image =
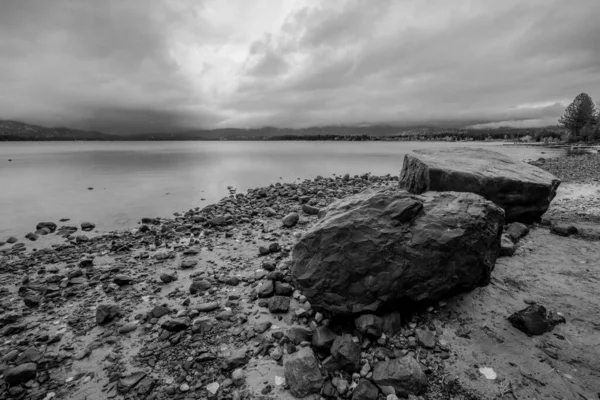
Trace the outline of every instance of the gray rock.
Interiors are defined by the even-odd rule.
[[[422,346],[429,349],[434,349],[436,341],[436,333],[425,327],[423,327],[416,329],[416,338],[418,343]]]
[[[248,362],[249,359],[247,355],[247,349],[243,347],[233,350],[225,359],[225,366],[227,370],[235,369],[244,365]]]
[[[269,280],[264,281],[259,287],[257,291],[258,296],[262,298],[269,297],[273,295],[274,293],[274,286],[273,281]]]
[[[524,162],[517,161],[503,154],[488,150],[473,148],[450,148],[442,150],[418,150],[405,156],[400,179],[400,187],[416,194],[432,191],[448,191],[476,193],[501,206],[506,212],[506,221],[511,222],[516,221],[528,223],[538,221],[547,210],[556,193],[560,180],[548,172]]]
[[[170,332],[179,332],[185,330],[189,327],[189,323],[186,320],[182,319],[169,319],[171,320],[164,321],[161,326],[164,330],[166,330]]]
[[[256,333],[261,334],[265,332],[272,327],[272,322],[270,321],[265,321],[260,323],[255,324],[253,328]]]
[[[567,237],[578,233],[578,228],[575,226],[571,224],[559,224],[555,225],[551,225],[551,232],[558,235]]]
[[[286,381],[289,386],[291,392],[295,397],[302,398],[312,394],[318,394],[323,384],[323,378],[316,358],[312,350],[308,347],[305,347],[288,357],[284,364],[284,372]]]
[[[126,334],[136,330],[138,326],[137,323],[133,322],[129,322],[120,327],[118,330],[120,334]]]
[[[374,365],[372,380],[386,394],[394,394],[398,396],[406,397],[409,395],[418,395],[423,393],[427,387],[427,379],[418,362],[411,356],[409,355],[404,357],[387,361],[380,361]]]
[[[507,227],[506,233],[513,243],[517,243],[520,239],[528,234],[530,230],[528,226],[522,223],[518,222],[513,222]]]
[[[121,393],[124,393],[128,391],[140,382],[146,375],[144,372],[137,372],[133,373],[118,380],[118,388]]]
[[[35,348],[28,348],[19,355],[16,361],[16,364],[19,365],[29,363],[36,363],[41,359],[43,354],[38,350]]]
[[[10,236],[6,241],[6,243],[13,244],[19,241],[18,240],[16,237],[12,236]]]
[[[319,326],[314,332],[312,338],[312,346],[318,349],[330,349],[337,336],[329,327],[325,326]]]
[[[30,232],[25,235],[25,238],[31,241],[35,241],[40,238],[39,237],[37,234],[33,233]]]
[[[521,311],[516,312],[507,318],[514,327],[529,335],[541,335],[552,330],[558,323],[565,323],[565,318],[553,312],[548,312],[544,306],[540,305],[534,304]]]
[[[391,336],[395,335],[395,334],[400,332],[402,327],[402,319],[400,313],[396,312],[392,312],[387,314],[383,316],[383,331],[386,335]]]
[[[355,372],[360,370],[360,364],[361,348],[359,344],[354,342],[351,335],[347,334],[340,335],[334,341],[331,348],[331,356],[336,363],[339,369],[345,370],[348,372]]]
[[[121,286],[129,285],[134,280],[132,277],[125,275],[121,274],[117,274],[113,279],[113,281],[116,285]]]
[[[360,381],[354,390],[352,394],[352,400],[377,400],[379,392],[378,388],[369,381],[370,380],[362,379]]]
[[[303,212],[308,215],[318,215],[320,210],[320,209],[307,204],[303,204],[302,209]]]
[[[282,219],[282,222],[284,226],[289,228],[295,226],[299,221],[299,217],[298,213],[294,212],[292,212],[288,214]]]
[[[213,302],[201,303],[195,306],[195,309],[199,311],[200,312],[208,312],[213,311],[219,308],[219,303],[215,301],[216,302]]]
[[[38,235],[43,236],[47,235],[51,233],[49,229],[47,228],[43,228],[36,230],[35,234],[36,233]]]
[[[12,386],[24,383],[35,378],[37,370],[37,365],[34,363],[25,363],[13,368],[8,369],[4,371],[4,378],[5,382]]]
[[[52,233],[56,231],[57,227],[57,226],[55,223],[51,222],[41,222],[36,225],[36,230],[43,229],[41,228],[46,228]]]
[[[23,300],[26,306],[31,308],[39,306],[41,300],[38,296],[31,294],[30,294],[23,297]]]
[[[501,208],[475,194],[446,192],[416,196],[403,191],[376,192],[366,191],[338,201],[321,211],[320,219],[296,244],[293,251],[292,278],[296,288],[302,291],[315,309],[325,309],[337,314],[350,314],[374,311],[387,303],[398,301],[418,302],[438,300],[446,295],[488,284],[499,252],[501,234],[504,223],[504,213]]]
[[[286,335],[296,346],[305,341],[311,342],[312,338],[312,332],[308,329],[301,327],[297,326],[293,326],[287,331]]]
[[[383,320],[382,318],[372,314],[364,314],[355,319],[355,327],[360,333],[374,337],[380,337],[383,331]]]
[[[224,216],[220,215],[219,215],[209,220],[209,223],[214,226],[226,225],[226,220]]]
[[[96,227],[94,223],[90,222],[83,222],[82,221],[81,226],[82,231],[92,231]]]
[[[154,306],[152,310],[150,311],[150,315],[154,318],[158,319],[165,315],[167,315],[171,312],[169,308],[165,306],[163,306],[157,305],[159,306]]]
[[[180,265],[181,269],[191,269],[195,267],[198,263],[198,261],[197,260],[189,259],[186,259],[182,260]]]
[[[280,247],[279,243],[271,243],[270,245],[269,243],[269,248],[268,248],[270,253],[275,253],[280,251]]]
[[[503,234],[501,239],[501,243],[499,257],[510,257],[514,254],[516,250],[516,246],[514,242],[505,234]]]
[[[270,299],[269,298],[268,308],[269,306],[269,311],[273,313],[284,313],[288,311],[289,309],[290,303],[290,299],[289,297],[281,296],[275,296]]]
[[[164,283],[166,284],[174,281],[178,279],[177,278],[174,274],[162,273],[160,276],[160,280]]]
[[[106,304],[102,304],[97,307],[96,312],[96,324],[101,325],[111,321],[122,314],[119,306],[115,305]]]
[[[193,281],[190,286],[189,290],[191,294],[195,294],[202,293],[206,291],[212,287],[211,283],[205,280],[196,280],[198,281]]]
[[[293,289],[291,285],[282,282],[276,281],[275,284],[275,294],[281,296],[291,296],[293,292]]]

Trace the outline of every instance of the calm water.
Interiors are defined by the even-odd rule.
[[[379,175],[398,174],[401,168],[404,154],[419,148],[441,148],[457,146],[453,143],[399,142],[94,142],[32,142],[0,143],[0,242],[12,234],[21,238],[25,233],[35,230],[36,223],[45,220],[57,222],[61,218],[71,218],[70,224],[78,224],[83,221],[93,221],[99,230],[105,231],[134,226],[143,216],[169,216],[176,212],[210,204],[228,194],[227,186],[237,187],[238,192],[276,182],[348,173],[353,175],[368,172]],[[559,150],[501,146],[497,144],[467,143],[473,147],[490,147],[519,159],[546,157],[559,155]]]

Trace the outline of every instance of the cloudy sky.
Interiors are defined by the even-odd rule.
[[[203,128],[272,126],[301,127],[331,124],[366,124],[383,123],[403,125],[444,124],[471,126],[529,126],[554,125],[567,104],[581,91],[600,101],[600,0],[246,0],[0,0],[0,119],[14,119],[49,125],[61,125],[119,133]]]

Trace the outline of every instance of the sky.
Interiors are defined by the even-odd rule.
[[[11,119],[51,126],[65,126],[115,133],[157,132],[235,127],[244,128],[271,126],[296,128],[329,125],[389,124],[401,126],[457,126],[486,127],[513,126],[524,127],[556,125],[559,116],[578,93],[585,92],[600,101],[600,0],[183,0],[0,0],[0,119]]]

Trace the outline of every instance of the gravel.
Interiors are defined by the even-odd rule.
[[[545,159],[541,158],[535,161],[529,163],[551,173],[560,178],[563,182],[582,183],[593,183],[600,182],[600,155],[594,154],[589,155],[580,155],[556,158]]]

